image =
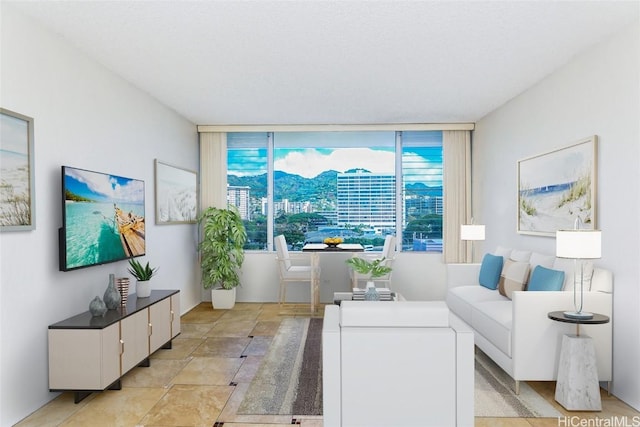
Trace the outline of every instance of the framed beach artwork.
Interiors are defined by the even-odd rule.
[[[34,119],[5,109],[0,108],[0,231],[22,231],[35,229],[34,148]]]
[[[156,224],[162,225],[167,224],[196,223],[197,218],[197,172],[164,163],[156,159],[155,162],[155,180]]]
[[[523,234],[554,236],[557,230],[573,229],[578,218],[582,229],[596,229],[597,145],[597,136],[594,135],[569,146],[557,150],[518,161],[518,209],[517,232]]]

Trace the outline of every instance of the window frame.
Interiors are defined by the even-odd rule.
[[[403,131],[436,131],[459,130],[472,131],[476,126],[472,123],[434,123],[432,124],[395,124],[373,125],[202,125],[198,126],[198,132],[236,133],[245,132],[268,132],[271,147],[267,149],[268,161],[268,188],[267,196],[269,200],[273,200],[273,175],[274,171],[273,164],[273,132],[317,132],[340,131],[396,131],[396,153],[402,153],[401,140],[398,136]],[[403,211],[402,196],[403,179],[396,179],[396,233],[398,229],[398,218],[400,218],[400,232],[402,232],[402,215]],[[273,251],[273,221],[267,221],[267,247],[264,251],[256,249],[256,252],[266,252]],[[273,218],[273,202],[268,204],[268,218]],[[396,157],[396,162],[400,162],[399,169],[396,163],[396,169],[402,173],[402,155]],[[400,252],[402,249],[402,244],[398,242]]]

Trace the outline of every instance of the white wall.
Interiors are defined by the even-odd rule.
[[[640,298],[640,234],[639,230],[640,176],[639,172],[640,150],[640,32],[637,23],[609,40],[580,55],[535,86],[479,121],[473,136],[473,206],[475,219],[487,225],[487,239],[484,243],[484,250],[492,250],[498,244],[520,248],[528,248],[554,254],[555,238],[516,234],[517,198],[516,164],[518,160],[566,146],[592,135],[599,136],[597,225],[603,232],[602,258],[597,264],[614,271],[614,371],[613,394],[640,410]]]
[[[12,425],[57,395],[48,391],[47,325],[87,310],[91,298],[104,293],[110,272],[120,276],[128,275],[125,261],[69,272],[58,272],[58,252],[57,231],[61,225],[60,165],[67,165],[145,180],[146,185],[147,255],[144,259],[160,267],[154,288],[181,289],[182,313],[200,302],[200,290],[196,280],[196,230],[194,225],[155,225],[154,204],[154,158],[194,170],[198,169],[197,133],[194,125],[86,57],[55,35],[46,31],[5,4],[2,8],[1,27],[1,107],[35,118],[35,157],[36,231],[0,233],[1,268],[0,303],[0,426]]]
[[[392,290],[400,293],[406,298],[412,300],[443,300],[446,294],[446,286],[445,279],[446,273],[441,254],[407,253],[399,253],[394,263],[393,280]],[[237,302],[278,302],[279,278],[275,252],[271,253],[259,252],[247,252],[243,266],[241,280],[242,286],[237,289]],[[320,254],[321,281],[320,286],[320,303],[329,303],[333,302],[333,293],[351,291],[351,285],[348,268],[344,261],[351,255],[338,253]],[[287,289],[287,302],[310,302],[310,290],[308,285],[300,284],[290,284]],[[209,291],[203,291],[202,298],[208,302],[212,299]]]

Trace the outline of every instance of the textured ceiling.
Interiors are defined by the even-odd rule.
[[[531,2],[437,1],[61,1],[3,2],[22,11],[137,87],[145,91],[196,124],[344,124],[474,122],[528,88],[584,50],[638,20],[640,8],[639,1],[535,1]]]

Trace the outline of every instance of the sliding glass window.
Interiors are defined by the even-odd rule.
[[[386,234],[402,236],[402,251],[442,251],[442,131],[395,132],[391,131],[346,131],[342,132],[227,133],[228,161],[228,203],[239,207],[250,236],[246,249],[270,250],[273,236],[283,234],[293,250],[300,250],[306,242],[320,242],[326,237],[342,236],[347,242],[363,244],[367,250],[381,250]]]

